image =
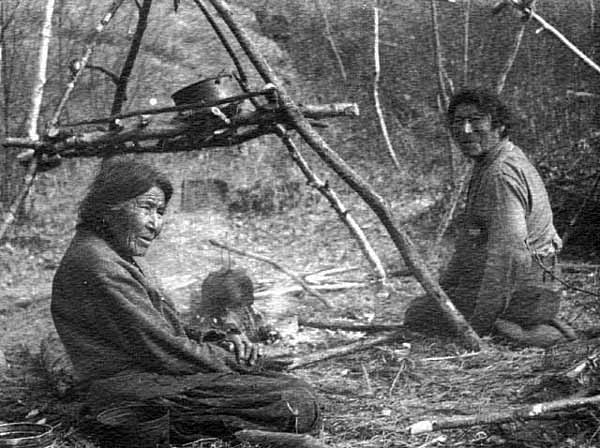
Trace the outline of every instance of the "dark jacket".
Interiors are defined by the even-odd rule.
[[[58,333],[73,363],[80,380],[85,381],[105,378],[124,372],[150,372],[172,375],[217,372],[231,372],[235,362],[231,354],[219,347],[208,343],[198,344],[187,337],[172,302],[155,286],[140,261],[127,260],[120,256],[107,242],[92,232],[84,230],[78,230],[61,262],[53,281],[51,312]]]

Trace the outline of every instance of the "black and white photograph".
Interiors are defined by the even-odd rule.
[[[0,0],[0,448],[600,448],[600,59],[600,0]]]

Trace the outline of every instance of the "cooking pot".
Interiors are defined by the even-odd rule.
[[[98,414],[97,419],[100,425],[100,438],[103,446],[111,448],[128,448],[132,447],[143,448],[169,448],[169,440],[170,418],[168,409],[161,406],[148,405],[140,403],[132,403],[110,408]]]
[[[240,92],[236,82],[231,74],[226,74],[203,79],[187,86],[175,92],[171,97],[177,106],[201,102],[208,103],[238,95]],[[218,106],[226,115],[235,114],[239,102],[227,103]]]
[[[0,447],[5,448],[44,448],[54,446],[54,435],[51,426],[43,424],[36,424],[25,422],[17,422],[0,425]]]

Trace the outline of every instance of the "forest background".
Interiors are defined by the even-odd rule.
[[[237,1],[233,4],[243,25],[252,30],[262,50],[300,103],[349,101],[358,102],[362,116],[355,120],[340,120],[325,131],[336,150],[352,164],[363,167],[390,167],[385,174],[389,184],[394,177],[414,178],[415,195],[425,189],[436,198],[457,179],[462,161],[457,153],[450,159],[444,124],[438,110],[438,86],[429,1],[380,2],[381,97],[392,140],[403,166],[399,173],[389,163],[373,105],[373,5],[364,1],[337,1],[287,0],[278,2]],[[526,30],[517,58],[508,76],[503,95],[514,111],[518,126],[513,139],[528,152],[541,171],[549,187],[560,229],[577,213],[577,204],[589,195],[595,180],[596,158],[593,133],[597,130],[597,98],[572,95],[572,91],[594,93],[598,88],[598,76],[547,32],[537,33],[533,22]],[[152,97],[158,106],[171,105],[170,94],[197,79],[233,69],[232,63],[195,7],[185,5],[177,13],[164,2],[155,4],[131,80],[125,111],[148,106]],[[443,61],[450,89],[466,85],[494,86],[513,49],[514,40],[522,24],[513,11],[491,16],[492,1],[439,2],[438,10]],[[24,135],[42,18],[42,4],[32,0],[6,0],[2,1],[1,135]],[[164,156],[160,163],[176,165],[182,179],[207,174],[229,181],[233,190],[253,185],[259,179],[278,188],[291,176],[279,167],[290,166],[283,151],[264,149],[277,145],[266,139],[244,145],[242,160],[232,161],[234,151],[222,150]],[[57,1],[47,83],[40,122],[47,121],[69,78],[68,62],[81,55],[84,42],[106,6],[100,2]],[[540,0],[535,9],[593,59],[597,54],[599,17],[593,0],[573,1],[566,7],[560,1]],[[114,86],[109,77],[97,70],[88,70],[65,112],[63,121],[75,121],[109,114]],[[90,62],[118,74],[138,17],[132,1],[114,18]],[[67,161],[64,166],[41,177],[29,202],[29,218],[34,218],[36,196],[69,197],[75,180],[89,177],[88,161]],[[24,172],[15,159],[17,152],[9,149],[0,154],[0,210],[12,203]],[[591,233],[580,228],[580,235],[588,244]],[[206,161],[187,163],[207,157],[214,161],[208,169]],[[594,219],[585,215],[580,223]]]
[[[440,190],[450,188],[463,162],[457,153],[450,159],[443,119],[438,112],[438,76],[435,64],[430,5],[427,1],[380,2],[380,94],[393,143],[403,165],[400,174],[390,165],[375,115],[373,96],[373,5],[364,1],[345,0],[336,2],[306,0],[264,1],[232,1],[242,25],[250,29],[269,60],[298,101],[306,103],[345,101],[358,102],[362,116],[355,120],[340,120],[324,132],[338,152],[354,165],[389,166],[388,179],[424,176],[412,185],[439,196]],[[512,106],[518,126],[512,139],[526,150],[541,171],[549,187],[559,224],[563,228],[577,211],[577,203],[589,195],[595,180],[596,158],[594,133],[598,126],[597,98],[572,93],[584,91],[592,94],[598,90],[598,75],[549,34],[538,30],[533,22],[526,30],[520,49],[505,85],[503,98]],[[139,57],[131,79],[125,111],[148,106],[151,98],[157,107],[172,105],[170,94],[195,80],[233,69],[232,63],[196,8],[189,4],[177,12],[163,1],[153,7]],[[495,16],[491,14],[492,1],[466,1],[458,2],[439,2],[438,13],[443,61],[449,90],[471,85],[494,87],[514,47],[514,39],[523,23],[509,9]],[[36,62],[43,5],[34,0],[6,0],[2,1],[1,131],[4,136],[24,135]],[[81,55],[84,42],[106,7],[102,2],[79,2],[58,0],[41,122],[47,121],[70,77],[68,62]],[[277,145],[264,139],[236,151],[248,155],[237,163],[217,161],[207,169],[207,163],[187,163],[197,158],[232,159],[232,151],[222,150],[164,156],[160,163],[177,165],[182,178],[207,175],[226,179],[234,189],[254,184],[259,179],[279,185],[290,174],[281,175],[280,165],[289,166],[283,151],[263,149]],[[568,8],[558,0],[540,0],[535,9],[593,59],[598,53],[599,16],[593,0],[570,1]],[[77,88],[62,120],[67,122],[109,115],[114,86],[109,77],[99,71],[89,69]],[[137,20],[135,4],[130,1],[104,33],[90,63],[118,74]],[[65,166],[43,176],[30,200],[29,213],[37,195],[64,196],[63,185],[81,176],[89,176],[86,162],[68,161]],[[7,149],[0,154],[0,210],[8,207],[20,187],[24,171],[15,158],[18,152]]]

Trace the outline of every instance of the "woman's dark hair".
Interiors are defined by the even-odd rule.
[[[89,188],[86,196],[79,206],[79,213],[78,228],[84,228],[95,232],[104,235],[108,224],[107,219],[117,206],[146,192],[155,185],[162,190],[165,196],[165,203],[167,205],[173,193],[173,187],[166,175],[146,163],[130,159],[116,157],[104,161],[98,173]]]
[[[448,107],[447,116],[449,126],[453,121],[456,108],[462,104],[471,104],[477,107],[478,110],[485,114],[489,114],[491,118],[491,125],[494,130],[504,125],[504,129],[500,135],[503,138],[509,135],[509,132],[512,126],[512,118],[509,110],[506,105],[502,102],[496,94],[484,89],[464,89],[455,94],[451,99]]]

